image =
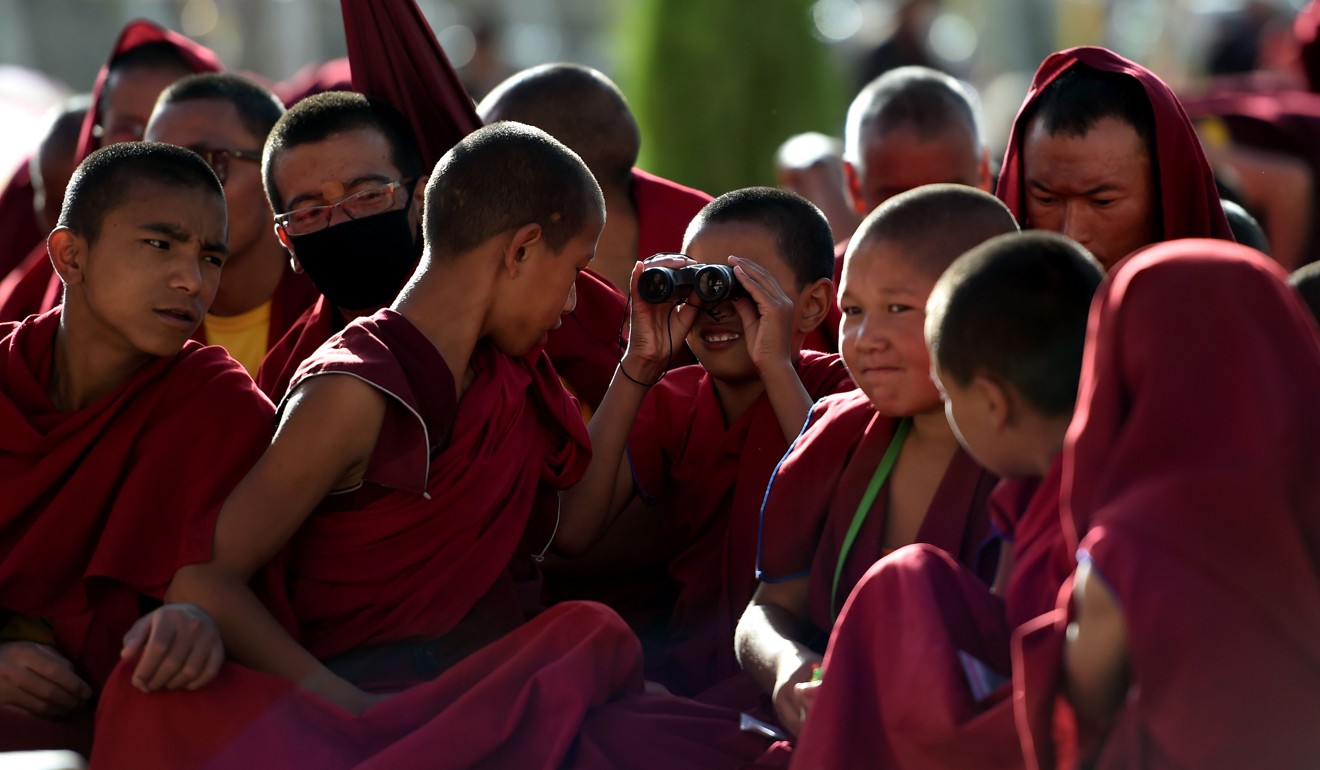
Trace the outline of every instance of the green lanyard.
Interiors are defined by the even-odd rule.
[[[911,418],[902,418],[863,496],[843,541],[842,547],[835,569],[830,597],[831,619],[837,619],[836,599],[838,591],[838,587],[846,560],[855,540],[873,505],[876,498],[891,474],[905,439],[909,432],[912,422]]]

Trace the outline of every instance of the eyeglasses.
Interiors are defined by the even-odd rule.
[[[394,209],[399,205],[398,192],[408,188],[415,179],[408,178],[363,190],[348,196],[333,204],[298,209],[275,216],[275,224],[289,236],[305,235],[328,228],[335,209],[342,209],[350,219],[362,219]]]
[[[191,148],[212,168],[222,185],[226,182],[229,168],[229,162],[231,158],[250,161],[260,163],[262,156],[262,150],[243,150],[224,148]]]

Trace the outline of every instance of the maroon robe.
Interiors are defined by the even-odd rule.
[[[882,488],[847,557],[836,596],[830,594],[843,540],[865,491],[888,446],[898,421],[877,413],[861,391],[823,398],[813,409],[802,434],[782,460],[768,488],[763,506],[758,559],[758,578],[770,583],[809,575],[810,620],[822,637],[815,641],[819,648],[834,623],[834,612],[873,563],[884,555],[882,542],[888,486]],[[916,540],[943,548],[987,583],[993,578],[997,555],[986,503],[997,480],[959,449],[948,467],[919,531]]]
[[[1065,534],[1117,598],[1127,630],[1131,692],[1112,725],[1080,725],[1081,751],[1099,767],[1312,768],[1320,754],[1320,733],[1313,729],[1320,706],[1320,480],[1314,469],[1320,453],[1320,339],[1313,319],[1287,285],[1279,266],[1246,246],[1198,239],[1160,244],[1134,254],[1104,282],[1093,305],[1075,415],[1063,451],[1061,510]],[[1014,661],[1024,747],[1031,767],[1055,767],[1055,722],[1070,712],[1059,708],[1062,646],[1071,597],[1063,595],[1058,610],[1019,632]]]
[[[92,102],[82,126],[74,163],[75,167],[98,147],[99,141],[93,132],[101,117],[103,92],[112,66],[118,58],[129,51],[146,44],[165,42],[173,46],[180,57],[194,73],[223,71],[223,67],[213,52],[184,36],[139,18],[125,26],[115,44],[108,60],[98,73],[92,92]],[[62,284],[47,256],[45,242],[41,241],[35,245],[24,260],[0,282],[0,321],[15,321],[53,308],[62,301]]]
[[[308,650],[323,658],[367,645],[413,638],[436,639],[448,633],[503,578],[529,525],[552,532],[558,509],[557,491],[577,481],[589,461],[589,441],[575,401],[564,391],[544,354],[514,359],[481,343],[472,356],[475,380],[457,401],[450,370],[432,343],[405,318],[389,309],[353,322],[302,364],[289,392],[311,377],[341,375],[362,379],[388,396],[389,409],[361,489],[346,495],[331,495],[304,523],[292,541],[288,592]]]
[[[875,564],[852,592],[832,633],[824,662],[825,674],[793,753],[794,768],[993,768],[1008,770],[1023,767],[1009,685],[1010,635],[1019,622],[1049,610],[1072,569],[1071,554],[1063,538],[1058,506],[1061,465],[1057,458],[1046,479],[1003,481],[990,500],[997,528],[1011,544],[1014,561],[1004,597],[992,595],[984,583],[946,552],[923,543],[904,548]],[[983,692],[973,693],[960,653],[970,656],[995,673]]]
[[[728,427],[711,376],[698,364],[670,372],[648,395],[634,423],[629,443],[629,456],[639,497],[651,505],[663,505],[663,539],[669,546],[669,575],[678,587],[678,597],[669,624],[667,649],[647,674],[679,694],[694,695],[741,671],[734,656],[734,630],[756,587],[756,547],[760,508],[767,484],[788,447],[768,396],[763,393],[737,421]],[[809,351],[799,356],[795,368],[812,400],[855,388],[839,356]]]
[[[42,242],[44,236],[34,208],[34,191],[29,164],[26,159],[14,172],[0,194],[0,279],[4,278],[21,263],[28,254]]]
[[[218,348],[187,342],[179,354],[148,363],[119,388],[76,412],[59,412],[46,394],[60,310],[55,310],[17,324],[0,324],[0,489],[0,605],[3,611],[44,618],[51,623],[60,650],[92,685],[99,688],[118,661],[122,636],[144,611],[143,600],[160,600],[178,567],[209,559],[215,517],[226,495],[265,448],[273,428],[272,408],[240,366]],[[224,430],[197,432],[200,425],[224,425]]]
[[[1145,68],[1103,48],[1077,47],[1051,54],[1040,65],[1013,125],[998,182],[996,193],[1026,230],[1033,225],[1026,217],[1026,188],[1022,166],[1023,145],[1027,128],[1022,119],[1043,90],[1064,72],[1080,64],[1102,71],[1126,74],[1141,83],[1152,105],[1155,127],[1156,177],[1162,213],[1162,240],[1193,237],[1212,237],[1232,241],[1233,237],[1222,208],[1211,168],[1203,152],[1194,127],[1172,90],[1157,76]]]

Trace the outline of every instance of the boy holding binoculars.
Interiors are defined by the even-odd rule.
[[[804,336],[823,322],[832,303],[832,238],[826,218],[812,204],[794,194],[767,188],[751,188],[728,193],[707,205],[689,225],[682,254],[660,254],[638,265],[633,272],[630,342],[608,391],[589,425],[593,449],[592,463],[580,483],[562,495],[564,517],[585,515],[612,523],[632,500],[639,499],[660,518],[657,542],[614,537],[611,546],[633,553],[659,546],[677,595],[661,650],[649,651],[648,675],[680,694],[695,695],[739,672],[733,652],[733,630],[755,587],[756,528],[766,483],[818,397],[854,388],[838,355],[800,350]],[[678,343],[685,339],[700,364],[667,371]]]

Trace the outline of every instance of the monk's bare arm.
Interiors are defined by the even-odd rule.
[[[794,685],[811,680],[813,666],[821,663],[821,657],[802,643],[807,627],[808,577],[800,577],[777,583],[761,583],[740,620],[735,635],[735,648],[740,665],[772,698],[782,725],[792,733],[797,734],[803,715],[802,704],[797,702]]]
[[[561,521],[553,543],[555,550],[564,555],[580,555],[599,539],[610,523],[635,495],[631,470],[624,460],[628,438],[640,407],[652,383],[658,382],[672,358],[671,345],[675,339],[681,345],[696,316],[696,309],[687,305],[675,306],[671,303],[651,305],[636,299],[632,304],[628,347],[603,398],[588,427],[592,445],[592,459],[584,476],[574,487],[561,494]],[[644,268],[650,266],[680,267],[692,261],[679,258],[662,258],[635,265],[631,279],[633,295],[636,296],[637,282]]]
[[[553,543],[556,552],[569,556],[581,555],[595,543],[618,514],[635,495],[630,467],[624,460],[628,438],[634,421],[648,389],[630,380],[617,370],[607,391],[588,426],[592,449],[591,461],[581,480],[570,489],[561,494],[561,522]],[[626,356],[621,366],[635,366],[628,372],[643,382],[652,382],[661,370],[629,362]]]
[[[1069,624],[1064,654],[1065,684],[1067,696],[1082,720],[1094,723],[1104,723],[1123,705],[1129,686],[1128,647],[1126,626],[1121,608],[1112,591],[1087,559],[1079,562],[1075,575],[1073,598],[1076,615],[1073,622]]]
[[[306,381],[292,397],[270,447],[224,503],[217,521],[212,561],[183,568],[178,572],[166,596],[169,602],[191,602],[204,608],[216,620],[230,657],[251,667],[294,681],[334,702],[356,711],[366,707],[361,691],[334,675],[288,635],[250,589],[249,580],[288,543],[293,535],[327,493],[359,481],[376,442],[385,409],[384,397],[369,385],[348,376],[320,376]]]
[[[802,383],[796,369],[786,360],[784,366],[762,371],[762,379],[769,399],[783,434],[790,444],[796,439],[805,424],[814,403]]]

